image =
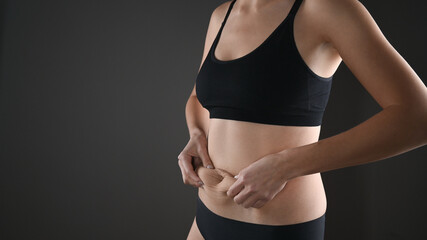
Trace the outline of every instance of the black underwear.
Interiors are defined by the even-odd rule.
[[[205,240],[269,240],[273,240],[277,239],[284,240],[324,240],[324,234],[326,213],[320,217],[309,221],[295,224],[285,225],[272,225],[258,224],[240,221],[220,216],[208,209],[197,195],[197,202],[196,221],[198,228]]]

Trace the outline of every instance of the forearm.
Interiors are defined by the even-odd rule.
[[[190,96],[186,104],[185,111],[187,126],[189,131],[189,135],[192,136],[196,134],[203,134],[207,136],[208,132],[209,124],[209,112],[201,106],[201,105],[196,96],[192,95],[193,96]]]
[[[291,178],[321,172],[368,163],[387,158],[409,151],[413,149],[427,144],[427,126],[426,113],[416,109],[412,110],[401,106],[393,105],[384,109],[370,118],[356,126],[344,132],[311,144],[285,150],[280,152],[284,156],[284,169],[289,172]]]

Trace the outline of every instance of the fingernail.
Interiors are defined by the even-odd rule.
[[[213,169],[213,166],[211,165],[207,165],[207,168],[212,169]]]
[[[199,181],[197,182],[201,185],[205,185],[204,184],[202,181]]]
[[[233,177],[237,179],[238,177],[238,176],[237,174],[236,176]]]

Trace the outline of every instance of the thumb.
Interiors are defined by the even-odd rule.
[[[204,166],[207,168],[214,169],[213,164],[208,153],[207,154],[207,149],[203,149],[199,154],[201,159],[202,159],[203,165]]]

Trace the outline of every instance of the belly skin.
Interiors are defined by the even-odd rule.
[[[204,183],[204,187],[197,190],[200,198],[210,210],[219,215],[237,220],[260,224],[279,225],[293,224],[308,221],[321,216],[327,209],[326,197],[320,173],[298,177],[288,181],[283,190],[261,208],[246,208],[235,203],[226,193],[230,186],[237,180],[233,177],[242,169],[264,156],[289,148],[307,144],[317,141],[320,133],[320,127],[299,127],[270,125],[222,119],[211,119],[208,137],[208,152],[215,168],[211,169],[203,167],[197,167],[196,172]]]

